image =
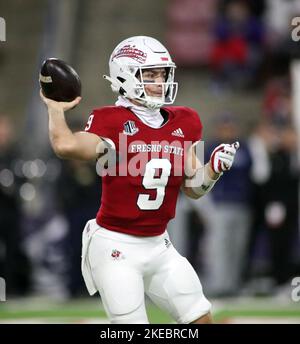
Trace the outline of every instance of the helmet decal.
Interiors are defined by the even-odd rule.
[[[128,45],[126,45],[122,47],[112,56],[111,60],[116,59],[122,57],[124,57],[131,58],[140,63],[145,63],[147,57],[147,53],[144,53],[142,50],[138,49],[133,45],[134,46]]]

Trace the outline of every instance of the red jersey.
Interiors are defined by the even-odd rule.
[[[85,130],[113,142],[115,146],[116,158],[115,169],[107,169],[107,175],[102,178],[102,196],[101,205],[96,218],[97,223],[101,226],[110,230],[140,236],[154,236],[162,234],[165,230],[168,223],[175,215],[176,204],[180,188],[184,178],[184,162],[187,151],[191,144],[201,139],[202,125],[198,114],[192,109],[185,107],[163,107],[163,112],[169,116],[162,126],[158,128],[153,128],[143,123],[135,114],[125,107],[109,106],[93,110]]]

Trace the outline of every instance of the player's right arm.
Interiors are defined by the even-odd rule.
[[[64,113],[80,103],[81,97],[78,97],[74,100],[70,102],[58,102],[45,97],[40,90],[40,95],[48,110],[49,118],[49,136],[52,148],[57,156],[64,159],[74,159],[87,161],[97,159],[99,156],[99,152],[104,152],[106,147],[105,144],[100,137],[92,133],[82,132],[77,132],[73,133],[68,126],[66,122]]]

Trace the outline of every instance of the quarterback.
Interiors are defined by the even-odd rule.
[[[197,112],[188,107],[172,106],[177,92],[177,84],[174,80],[175,65],[166,48],[154,38],[143,36],[135,36],[122,41],[112,52],[109,62],[110,75],[103,77],[110,82],[112,90],[119,95],[115,105],[95,109],[91,112],[84,131],[72,133],[66,123],[63,113],[81,102],[79,97],[70,102],[57,102],[41,96],[48,108],[50,142],[57,156],[67,159],[94,160],[100,165],[103,186],[101,205],[95,219],[89,220],[83,230],[82,251],[82,272],[88,290],[91,295],[98,291],[108,317],[111,323],[148,323],[145,305],[145,294],[157,305],[169,313],[177,323],[211,323],[210,311],[211,305],[204,295],[198,276],[189,262],[177,252],[171,243],[166,228],[168,223],[175,215],[176,202],[180,190],[189,197],[197,199],[209,192],[220,177],[232,166],[236,152],[239,146],[238,142],[222,144],[214,149],[208,162],[203,165],[197,157],[196,148],[202,134],[202,125]]]

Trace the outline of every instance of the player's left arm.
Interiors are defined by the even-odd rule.
[[[186,161],[185,171],[186,173],[182,187],[184,194],[193,199],[197,199],[208,193],[213,187],[222,174],[230,169],[233,164],[235,155],[239,146],[239,141],[232,144],[222,144],[216,147],[211,154],[209,162],[203,166],[196,155],[194,145],[189,149]]]

